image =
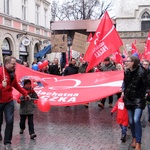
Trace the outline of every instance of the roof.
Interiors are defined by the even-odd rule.
[[[100,22],[100,19],[96,20],[83,20],[67,21],[55,21],[52,23],[51,24],[51,29],[54,30],[86,30],[86,32],[95,32]],[[115,23],[114,19],[113,21],[112,19],[113,23]]]

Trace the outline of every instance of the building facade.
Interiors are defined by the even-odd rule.
[[[10,55],[14,56],[22,61],[29,61],[29,65],[30,64],[34,61],[35,61],[34,55],[46,46],[50,44],[50,38],[51,34],[50,29],[50,22],[51,0],[1,0],[0,3],[0,47],[1,45],[0,53],[1,59],[0,57],[0,62],[2,62],[2,60],[6,55]]]
[[[137,47],[140,51],[142,51],[144,50],[146,39],[147,41],[148,32],[150,29],[150,1],[148,0],[135,0],[137,1],[132,0],[128,1],[120,0],[115,0],[116,4],[115,2],[116,23],[116,28],[118,32],[119,32],[124,44],[124,48],[130,51],[131,49],[131,43],[135,41],[136,39]]]

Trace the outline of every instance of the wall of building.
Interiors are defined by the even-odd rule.
[[[50,19],[49,14],[47,20],[45,28],[44,26],[45,22],[41,18],[39,26],[35,24],[35,5],[38,1],[40,5],[40,17],[43,18],[43,14],[42,9],[46,7],[49,12],[50,10],[50,0],[28,0],[27,11],[28,9],[27,16],[27,20],[22,20],[22,1],[20,0],[15,0],[15,2],[13,1],[9,1],[11,2],[10,9],[10,14],[8,14],[4,13],[4,1],[0,1],[0,47],[3,49],[0,49],[0,56],[3,55],[3,57],[8,54],[5,52],[9,52],[8,50],[4,51],[4,49],[8,49],[8,46],[3,42],[7,40],[9,44],[9,51],[10,49],[12,55],[16,57],[18,59],[26,56],[27,62],[28,60],[30,64],[35,60],[34,55],[39,51],[50,44],[50,40],[51,32],[49,26]],[[23,50],[22,47],[23,44],[22,44],[25,39],[30,40],[29,45],[23,46]],[[2,58],[0,58],[0,62],[2,62]],[[27,49],[25,53],[24,49]]]

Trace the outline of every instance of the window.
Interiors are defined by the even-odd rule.
[[[27,20],[27,0],[22,0],[22,18],[23,20]]]
[[[10,14],[10,0],[4,0],[4,13],[9,14]]]
[[[35,22],[38,26],[39,24],[39,10],[40,6],[36,4],[35,9]]]
[[[47,11],[48,10],[44,9],[44,20],[45,26],[46,28],[47,20]]]
[[[142,32],[144,30],[149,30],[150,28],[150,14],[146,11],[142,14],[141,19],[141,28]]]

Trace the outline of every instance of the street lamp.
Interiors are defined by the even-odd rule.
[[[71,37],[68,36],[68,37],[67,41],[69,50],[68,53],[68,61],[70,61],[70,48],[72,44],[72,40]]]

